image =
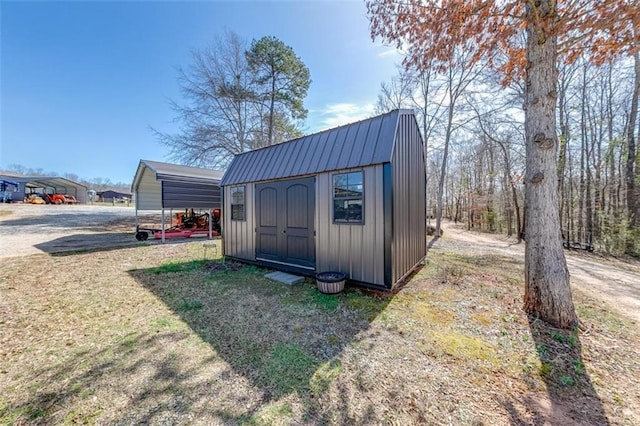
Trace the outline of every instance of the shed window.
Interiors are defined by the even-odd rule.
[[[241,221],[245,221],[245,187],[243,186],[231,188],[231,220]]]
[[[363,171],[356,172],[343,173],[333,175],[333,207],[334,223],[346,223],[363,224]]]

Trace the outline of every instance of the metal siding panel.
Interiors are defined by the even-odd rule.
[[[426,235],[425,224],[426,220],[425,201],[425,170],[424,159],[422,153],[423,145],[415,117],[403,113],[399,124],[393,157],[394,222],[393,229],[393,277],[394,283],[409,271],[425,255]]]
[[[220,186],[214,184],[201,184],[172,181],[163,181],[162,186],[162,194],[163,206],[166,208],[221,208]]]
[[[224,212],[230,212],[230,187],[223,187],[224,194],[223,201],[224,202],[222,216],[223,230],[223,238],[224,254],[227,255],[234,256],[235,254],[234,248],[231,242],[235,241],[235,230],[232,223],[230,219],[230,215]]]
[[[378,242],[380,235],[377,231],[380,220],[378,198],[379,186],[377,180],[377,172],[378,166],[365,169],[364,184],[365,196],[364,203],[364,216],[366,231],[363,226],[361,245],[360,262],[361,279],[363,282],[380,283],[380,277],[377,273],[379,258]]]
[[[246,244],[245,250],[245,254],[250,260],[255,260],[255,186],[255,185],[249,183],[246,187],[246,197],[245,201],[247,210],[246,231],[247,235],[245,240]]]
[[[351,279],[377,285],[384,285],[382,269],[383,265],[382,258],[384,251],[382,233],[384,221],[380,207],[382,203],[382,186],[380,182],[382,175],[382,165],[364,168],[365,194],[365,225],[339,225],[333,224],[332,211],[332,173],[323,173],[318,175],[316,179],[317,185],[317,232],[316,243],[317,271],[336,270],[348,274]]]
[[[145,168],[142,173],[142,176],[139,183],[136,195],[137,210],[145,211],[146,210],[160,210],[162,207],[162,194],[161,183],[155,180],[155,174],[149,168]]]
[[[224,188],[225,194],[224,200],[223,221],[225,225],[224,232],[225,250],[225,254],[243,259],[251,260],[255,260],[254,241],[254,233],[253,194],[253,185],[243,185],[245,188],[245,197],[246,221],[232,221],[230,213],[231,209],[231,198],[230,194],[232,186],[228,186]]]
[[[328,263],[329,258],[328,251],[328,242],[330,238],[329,233],[329,226],[327,216],[327,206],[329,202],[327,190],[327,180],[328,178],[326,174],[321,174],[316,177],[316,202],[316,266],[318,272],[330,270]]]

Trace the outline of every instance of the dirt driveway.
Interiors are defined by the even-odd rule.
[[[604,299],[622,313],[640,323],[640,262],[632,261],[627,262],[611,258],[606,258],[597,254],[578,251],[565,251],[567,262],[571,277],[571,286],[592,296]],[[524,261],[524,243],[518,244],[513,240],[503,236],[466,231],[462,226],[451,224],[444,224],[445,233],[443,238],[434,246],[445,249],[454,245],[458,249],[463,249],[471,253],[478,253],[497,254],[514,258]]]
[[[88,250],[109,247],[120,247],[138,244],[134,237],[135,219],[135,209],[117,206],[59,205],[1,204],[0,209],[0,258],[22,256],[39,253],[53,253],[65,251]]]

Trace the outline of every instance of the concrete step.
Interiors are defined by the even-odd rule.
[[[291,285],[298,283],[304,280],[304,277],[294,275],[280,271],[275,271],[277,272],[272,272],[265,275],[265,278],[286,284]]]

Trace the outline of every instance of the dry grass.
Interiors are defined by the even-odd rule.
[[[386,299],[351,289],[336,297],[319,294],[309,280],[292,288],[263,279],[263,269],[203,259],[202,242],[186,244],[140,247],[59,257],[35,256],[5,261],[0,276],[0,423],[69,423],[330,424],[479,424],[548,423],[640,424],[640,370],[636,349],[640,339],[636,326],[599,301],[577,293],[574,298],[585,330],[565,332],[526,318],[521,309],[522,266],[512,259],[484,255],[472,256],[453,251],[433,250],[425,267],[397,294]]]

